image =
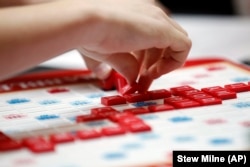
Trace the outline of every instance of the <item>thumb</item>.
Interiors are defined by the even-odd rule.
[[[139,64],[137,60],[134,56],[133,54],[129,53],[116,53],[108,56],[104,61],[106,63],[110,65],[110,66],[124,77],[126,78],[127,82],[131,85],[135,82],[136,82],[139,72]]]
[[[103,80],[109,77],[111,73],[112,69],[108,64],[100,62],[84,55],[81,53],[82,58],[83,58],[88,69],[92,71],[96,76],[98,79]]]

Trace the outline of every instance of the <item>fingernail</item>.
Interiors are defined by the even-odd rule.
[[[103,80],[108,78],[112,70],[112,68],[108,65],[104,63],[99,64],[95,69],[94,67],[93,71],[98,79],[99,79]]]

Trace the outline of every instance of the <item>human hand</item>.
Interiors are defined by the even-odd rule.
[[[5,79],[46,60],[70,50],[77,49],[92,62],[91,70],[93,70],[99,62],[109,65],[126,78],[129,84],[133,84],[136,80],[141,85],[142,91],[147,89],[154,79],[179,67],[183,64],[191,47],[191,43],[186,33],[181,27],[165,14],[164,10],[153,0],[58,0],[51,0],[51,2],[32,5],[28,5],[21,7],[5,8],[0,10],[0,18],[3,23],[0,27],[0,41],[1,65],[0,80]],[[11,59],[16,59],[10,64],[6,64],[5,61]],[[21,0],[16,0],[12,2],[25,2]],[[30,4],[33,0],[24,1]],[[39,0],[39,2],[46,1],[48,0]],[[27,61],[23,57],[30,59]],[[99,69],[104,69],[105,65]]]
[[[148,89],[153,80],[183,65],[189,52],[191,46],[191,42],[187,34],[175,21],[168,17],[164,11],[152,0],[104,0],[97,0],[96,11],[102,16],[99,19],[89,32],[88,39],[89,39],[88,44],[82,46],[78,49],[85,57],[86,62],[93,71],[98,71],[101,75],[98,61],[105,63],[113,68],[124,76],[130,84],[134,83],[137,79],[140,86],[140,91],[144,91]],[[102,75],[102,79],[109,73],[104,71],[106,75]],[[102,70],[105,70],[102,65]]]

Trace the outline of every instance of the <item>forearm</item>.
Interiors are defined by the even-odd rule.
[[[72,0],[66,1],[61,1],[29,6],[23,7],[14,7],[0,10],[0,21],[1,19],[0,29],[0,80],[4,79],[17,72],[31,67],[39,63],[79,46],[82,42],[82,38],[79,36],[84,36],[84,28],[88,28],[88,20],[92,17],[90,13],[85,13],[89,10],[82,9],[82,4],[77,4],[77,1]]]

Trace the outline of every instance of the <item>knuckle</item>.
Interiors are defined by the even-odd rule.
[[[187,38],[185,41],[186,47],[189,51],[192,46],[192,40],[191,39],[187,37]]]

